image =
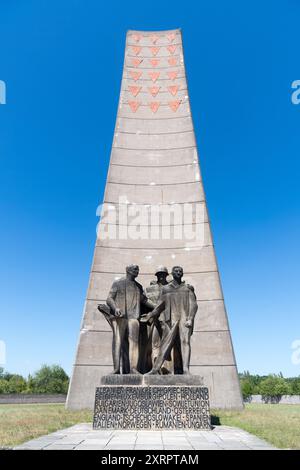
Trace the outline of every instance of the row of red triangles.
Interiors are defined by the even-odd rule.
[[[128,101],[128,105],[130,106],[132,112],[136,112],[142,103],[138,101]],[[172,101],[167,103],[167,104],[172,110],[172,111],[176,112],[178,108],[181,103],[181,100],[175,100],[177,101]],[[157,110],[158,110],[161,104],[161,102],[149,102],[148,105],[154,114]]]
[[[142,49],[145,48],[149,49],[152,55],[155,56],[156,56],[162,47],[163,46],[141,46],[133,45],[129,47],[131,47],[131,50],[136,56],[139,55]],[[177,48],[177,46],[175,45],[170,45],[166,47],[166,48],[170,54],[174,54]]]
[[[143,61],[144,63],[145,57],[144,59],[136,57],[135,57],[131,59],[131,61],[132,65],[137,68]],[[160,58],[150,58],[148,60],[152,67],[156,67],[158,66],[160,62]],[[177,64],[177,58],[175,57],[169,57],[168,60],[168,62],[170,66],[176,66]]]
[[[142,71],[129,71],[129,74],[131,78],[135,81],[139,80],[142,77],[143,73]],[[152,71],[148,72],[148,75],[153,82],[155,82],[160,76],[160,72],[156,71]],[[171,80],[175,80],[176,79],[178,75],[178,71],[167,71],[166,73],[168,78]]]
[[[143,87],[139,86],[134,86],[130,85],[132,86],[128,86],[128,89],[131,94],[135,97],[139,94],[142,89],[143,91]],[[171,95],[175,96],[179,90],[180,89],[180,85],[171,85],[173,86],[168,86],[167,89]],[[147,89],[150,94],[155,97],[158,93],[160,91],[161,87],[157,86],[151,86],[153,87],[148,87]]]
[[[176,37],[176,33],[168,33],[164,35],[159,35],[155,34],[147,35],[146,36],[139,33],[135,33],[130,36],[132,37],[134,41],[138,43],[141,39],[145,38],[149,38],[151,41],[151,42],[155,44],[160,38],[166,37],[169,41],[169,42],[173,42],[174,41]]]

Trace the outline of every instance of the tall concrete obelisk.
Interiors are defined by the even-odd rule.
[[[191,373],[203,376],[205,385],[209,386],[211,407],[228,408],[242,408],[242,401],[235,359],[206,208],[206,203],[201,178],[186,79],[181,30],[155,32],[129,31],[126,40],[125,57],[118,112],[104,199],[104,211],[116,213],[115,223],[105,216],[101,219],[91,272],[75,361],[67,401],[67,408],[93,408],[96,386],[100,385],[100,377],[112,372],[111,329],[97,309],[98,304],[105,301],[112,282],[123,275],[126,264],[137,263],[140,267],[139,281],[145,288],[154,277],[155,268],[159,265],[165,265],[170,269],[175,265],[183,265],[186,281],[194,286],[198,302],[198,307],[192,339]],[[130,208],[175,207],[178,214],[166,222],[154,216],[151,220],[151,235],[145,238],[148,229],[139,218],[131,223],[131,236],[115,236],[124,224],[124,209]],[[192,219],[187,218],[178,223],[181,210],[188,210],[192,207]],[[190,234],[191,230],[198,235],[195,240],[191,240]],[[145,230],[140,237],[136,237],[136,232]]]

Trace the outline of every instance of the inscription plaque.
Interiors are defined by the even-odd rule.
[[[107,385],[96,388],[94,419],[93,425],[94,429],[210,429],[210,416],[208,388],[199,386],[149,386]]]

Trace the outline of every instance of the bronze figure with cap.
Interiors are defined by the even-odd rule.
[[[147,361],[151,364],[148,370],[152,368],[159,353],[161,341],[165,338],[169,331],[169,329],[165,321],[163,310],[159,316],[153,317],[148,327],[148,350],[150,350],[151,361]],[[161,296],[163,287],[168,284],[167,278],[169,274],[167,267],[162,265],[157,267],[155,272],[156,280],[151,282],[149,287],[146,288],[146,296],[152,301],[155,306],[158,306]],[[161,373],[167,374],[172,372],[172,363],[170,355],[164,362],[161,368]]]

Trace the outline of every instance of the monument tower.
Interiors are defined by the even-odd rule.
[[[209,389],[211,408],[239,408],[243,406],[234,354],[212,239],[200,171],[186,78],[181,30],[153,32],[128,31],[126,40],[125,55],[119,105],[104,198],[102,216],[100,221],[77,350],[66,406],[72,409],[93,408],[96,388],[100,383],[101,377],[111,373],[113,367],[111,350],[112,330],[98,310],[98,305],[105,302],[112,283],[124,275],[124,267],[134,263],[140,266],[139,282],[145,287],[149,286],[159,265],[167,266],[169,270],[178,265],[184,267],[184,280],[194,287],[198,304],[198,310],[191,339],[192,349],[190,373],[203,377],[204,383]],[[171,217],[157,216],[157,209],[171,213]]]

